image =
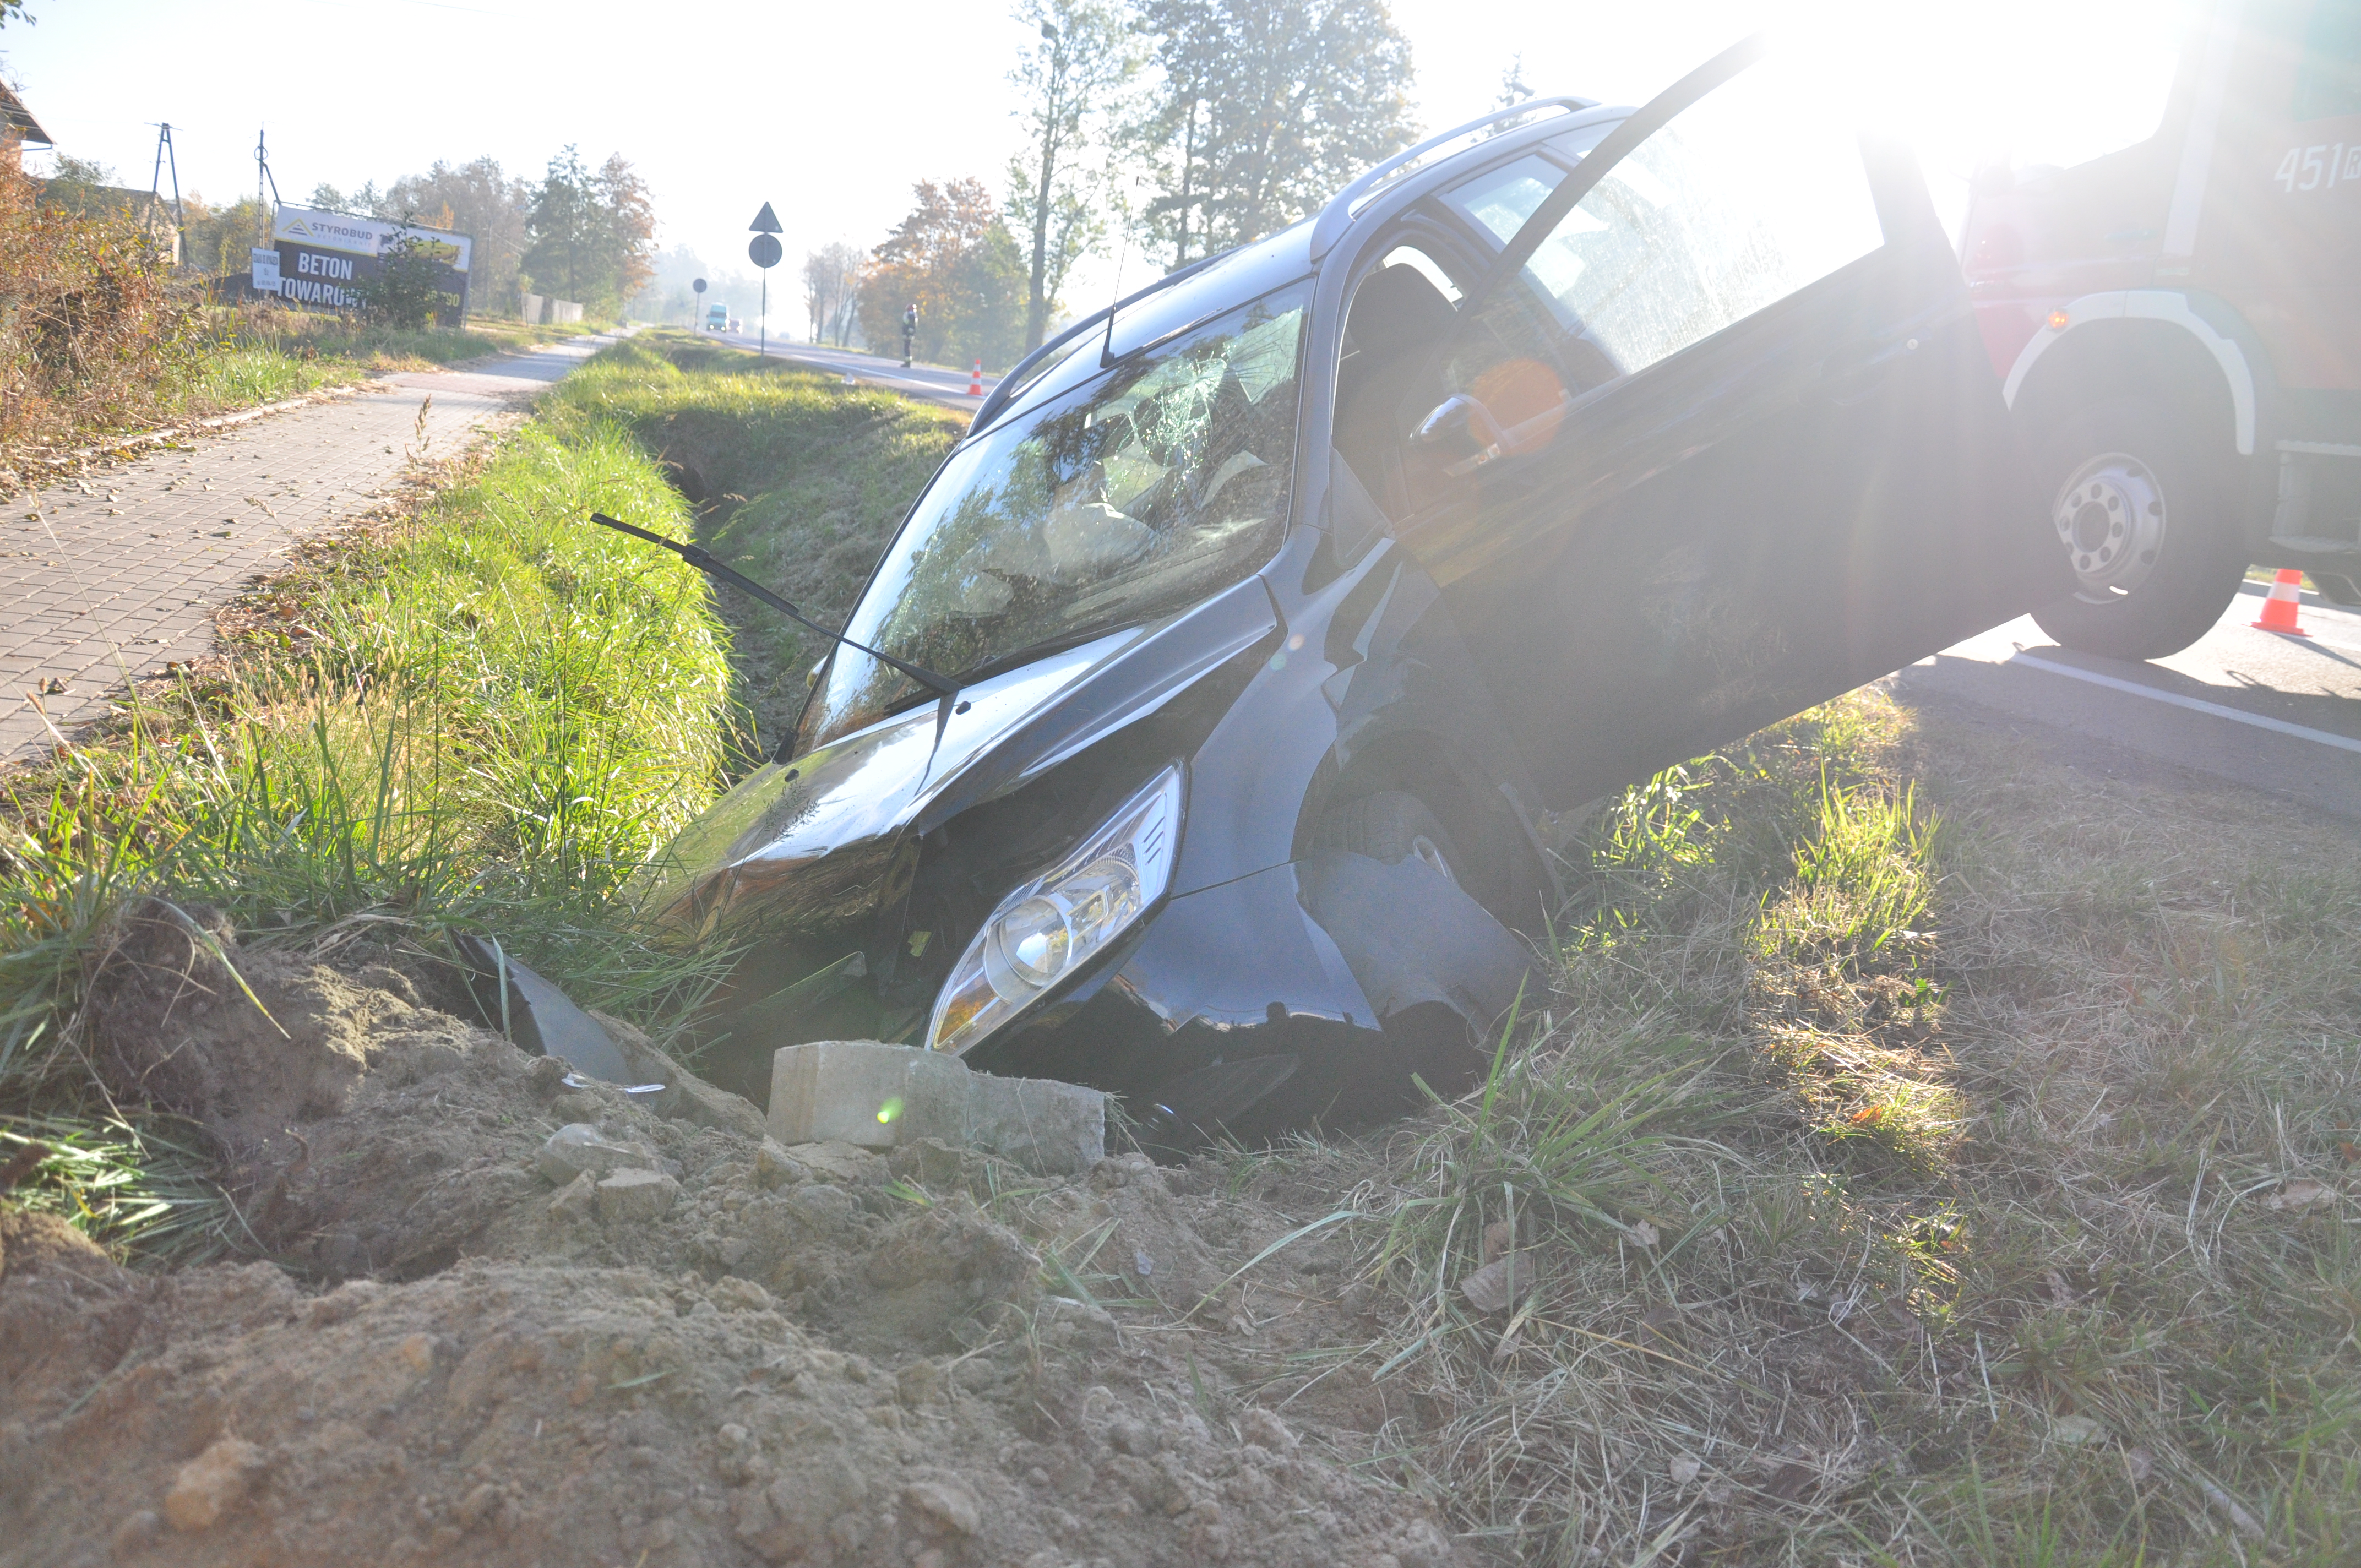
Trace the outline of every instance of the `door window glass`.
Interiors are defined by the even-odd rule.
[[[1744,71],[1680,113],[1608,171],[1551,230],[1516,280],[1477,305],[1473,329],[1446,373],[1452,388],[1487,402],[1513,451],[1550,433],[1565,401],[1594,386],[1638,372],[1806,287],[1880,247],[1883,236],[1855,133],[1796,79],[1772,63]],[[1492,211],[1505,214],[1526,194],[1501,172]]]
[[[1503,246],[1512,239],[1565,174],[1564,169],[1538,156],[1529,156],[1476,178],[1445,194],[1444,202],[1492,235]]]

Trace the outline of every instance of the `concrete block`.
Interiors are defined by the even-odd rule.
[[[972,1072],[957,1059],[923,1049],[868,1041],[818,1041],[783,1047],[774,1053],[769,1124],[772,1135],[785,1146],[836,1141],[884,1151],[930,1136],[951,1146],[982,1149],[1046,1174],[1080,1173],[1104,1157],[1105,1101],[1101,1092],[1058,1081],[1004,1078]]]
[[[834,1141],[873,1150],[890,1149],[899,1144],[902,1127],[917,1115],[935,1136],[945,1121],[963,1130],[966,1069],[954,1059],[916,1048],[867,1041],[818,1041],[784,1047],[775,1052],[768,1122],[771,1134],[785,1146]]]

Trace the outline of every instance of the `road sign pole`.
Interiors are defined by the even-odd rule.
[[[767,357],[767,293],[768,271],[782,258],[783,249],[777,236],[783,229],[767,200],[749,227],[755,236],[749,244],[749,257],[762,271],[761,319],[758,324],[758,354]]]

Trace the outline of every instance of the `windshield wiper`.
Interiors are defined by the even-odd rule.
[[[691,565],[718,579],[726,582],[833,641],[870,655],[947,699],[955,698],[961,687],[955,681],[854,641],[811,620],[790,602],[726,565],[697,546],[682,543],[598,512],[590,513],[591,521],[672,551]]]

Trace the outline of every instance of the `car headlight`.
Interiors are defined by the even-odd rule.
[[[931,1049],[959,1053],[988,1036],[1102,951],[1161,896],[1168,886],[1181,811],[1181,772],[1177,763],[1126,804],[1079,849],[1053,870],[1016,888],[996,908],[955,966],[936,1003],[927,1036]]]

